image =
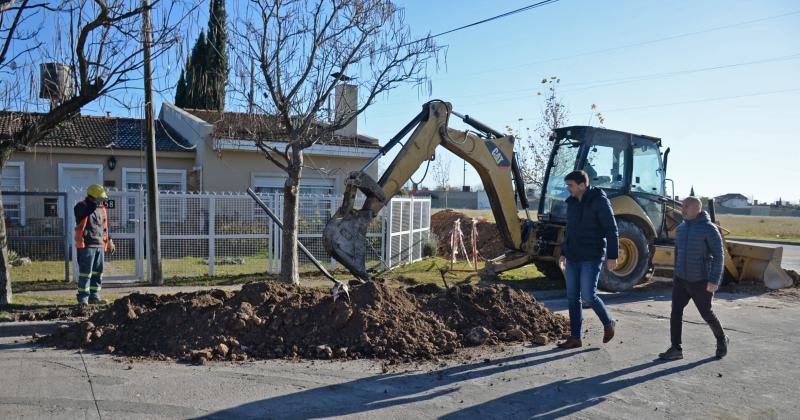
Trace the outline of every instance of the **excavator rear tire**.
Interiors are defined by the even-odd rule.
[[[647,279],[647,275],[650,268],[650,247],[644,232],[633,222],[623,219],[617,219],[620,247],[620,255],[617,270],[610,272],[604,264],[599,279],[599,286],[602,290],[615,292],[628,290]]]

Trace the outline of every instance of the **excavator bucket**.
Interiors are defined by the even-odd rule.
[[[779,246],[753,245],[755,244],[732,241],[726,241],[726,268],[733,277],[739,280],[762,280],[769,289],[779,289],[793,285],[793,280],[785,270],[781,268],[783,248]]]
[[[369,276],[366,270],[366,239],[367,230],[373,218],[370,210],[361,210],[352,212],[341,217],[334,216],[327,224],[323,232],[323,243],[328,253],[352,273],[358,280],[369,281]]]
[[[359,280],[363,282],[371,280],[366,270],[367,236],[367,230],[377,214],[367,204],[360,210],[353,210],[356,194],[360,190],[367,198],[368,202],[378,202],[382,203],[386,201],[383,191],[373,179],[365,173],[360,171],[351,173],[345,182],[346,186],[342,205],[326,225],[323,231],[323,244],[327,252],[345,267]]]

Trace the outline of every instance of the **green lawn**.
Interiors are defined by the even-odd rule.
[[[453,270],[449,270],[450,265],[447,259],[439,257],[430,257],[414,263],[403,265],[381,275],[382,278],[395,281],[401,284],[436,284],[443,287],[442,275],[440,269],[446,268],[445,279],[449,286],[460,284],[474,284],[479,282],[490,283],[499,283],[531,290],[546,290],[564,288],[563,280],[554,280],[545,278],[533,264],[502,273],[496,276],[482,276],[475,272],[472,267],[464,261],[459,261],[454,265]],[[478,266],[479,270],[484,267],[484,262],[479,262]]]
[[[732,232],[730,237],[739,238],[796,242],[800,243],[800,217],[747,216],[722,214],[717,216],[722,227]]]
[[[800,217],[753,216],[719,214],[718,219],[723,228],[731,232],[730,238],[753,239],[793,242],[800,242]],[[482,217],[491,222],[495,220],[491,210],[453,209],[455,211],[463,213],[469,217]],[[525,217],[524,210],[517,213],[521,219]],[[531,211],[531,218],[536,220],[536,211]],[[443,209],[431,209],[431,215],[437,212]]]

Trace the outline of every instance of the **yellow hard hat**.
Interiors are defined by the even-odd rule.
[[[92,184],[87,189],[87,194],[91,197],[97,199],[108,199],[108,196],[105,190],[102,186],[97,184]]]

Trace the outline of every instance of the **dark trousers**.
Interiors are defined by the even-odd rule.
[[[713,293],[707,291],[707,282],[703,281],[695,282],[688,282],[674,277],[673,283],[672,302],[672,307],[670,323],[671,331],[671,343],[673,347],[681,349],[682,324],[683,312],[689,301],[692,300],[697,308],[701,316],[709,326],[717,339],[724,339],[724,332],[720,322],[712,310],[712,303]]]

